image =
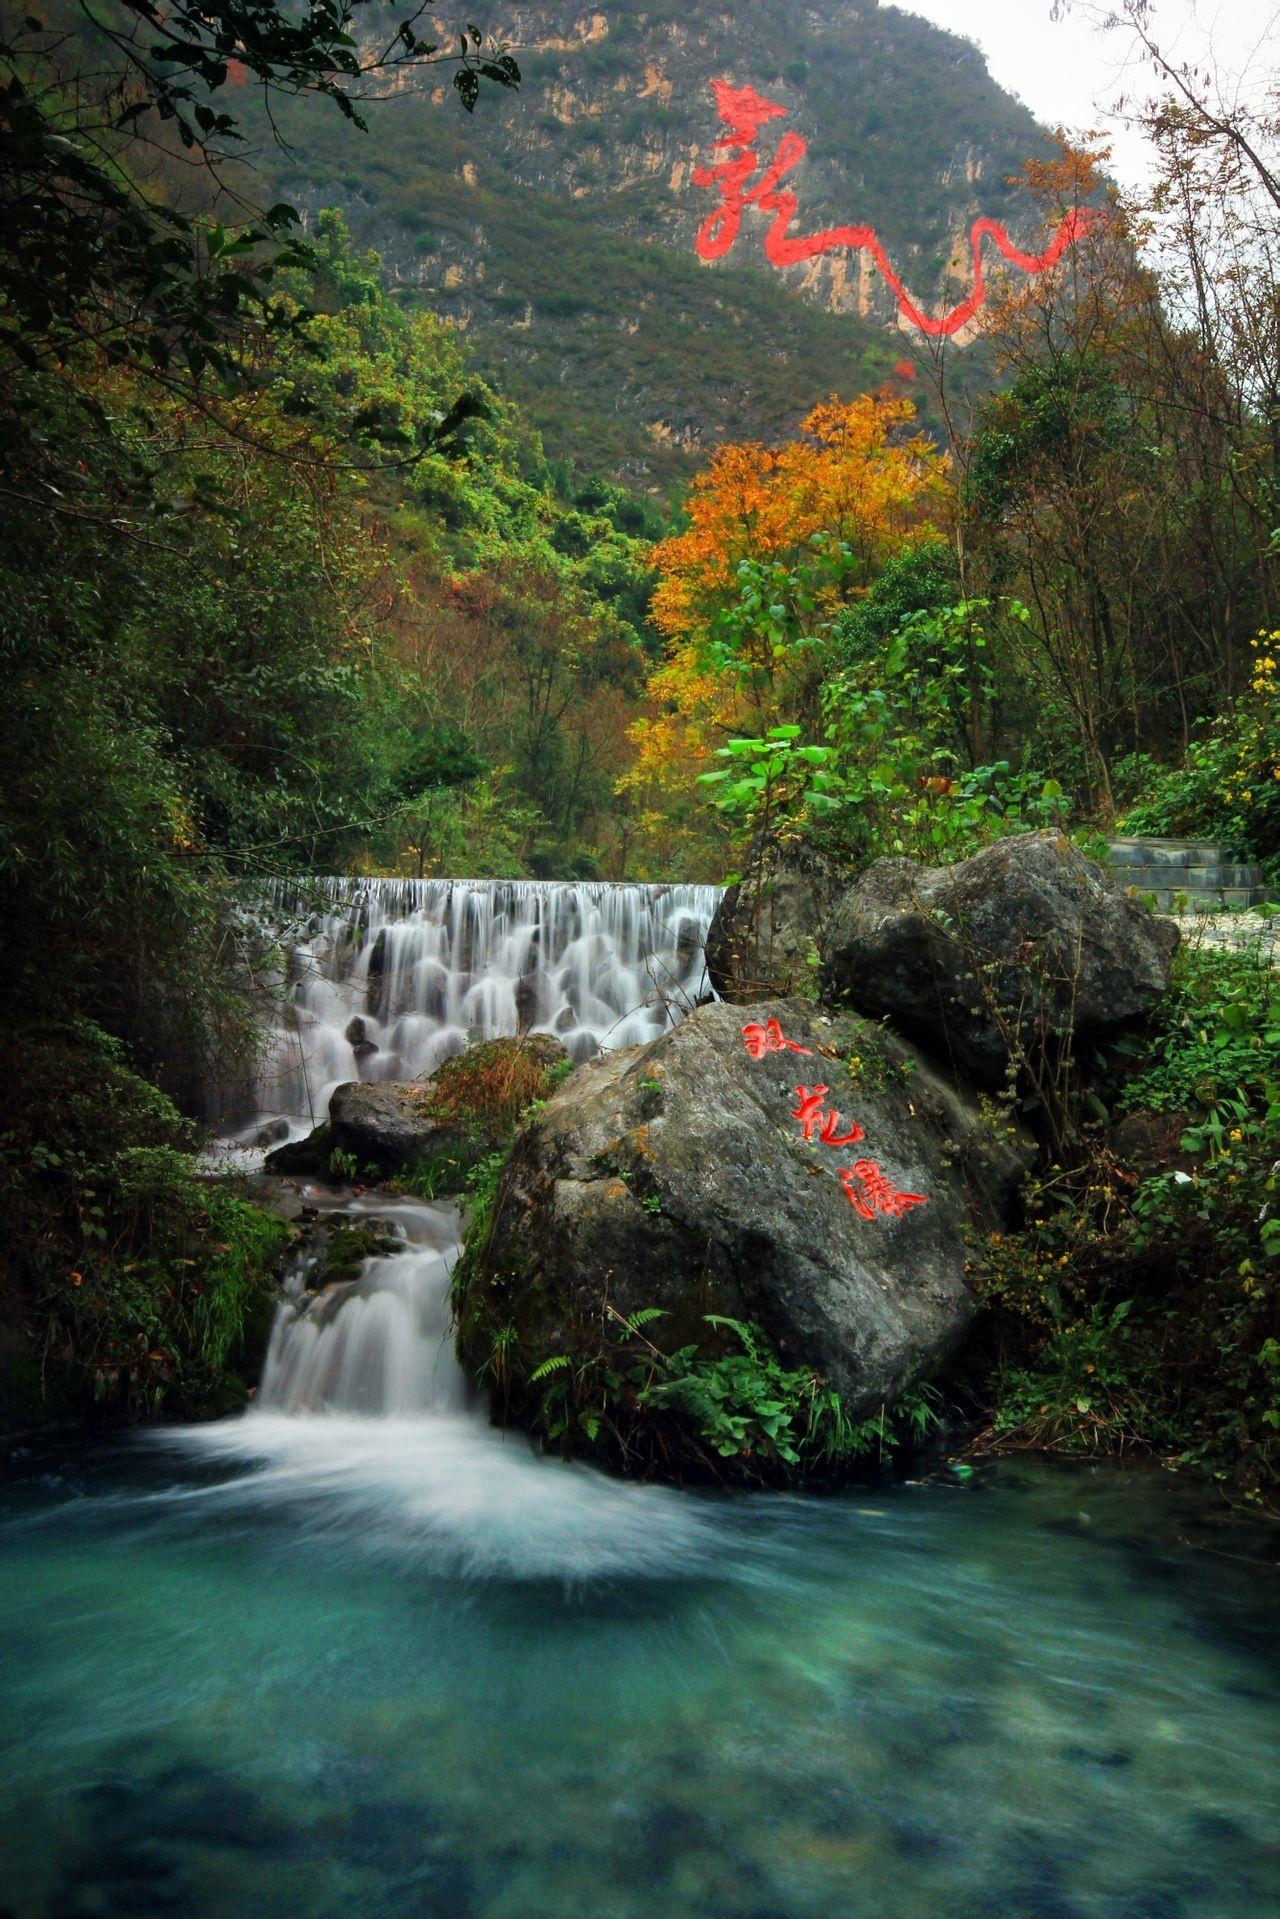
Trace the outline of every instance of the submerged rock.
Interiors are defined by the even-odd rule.
[[[1167,989],[1179,930],[1115,888],[1103,867],[1085,857],[1059,832],[1047,832],[1004,839],[950,868],[927,868],[905,859],[877,860],[845,893],[833,911],[823,944],[822,987],[828,999],[890,1020],[904,1033],[985,1086],[999,1085],[1016,1056],[1035,1062],[1075,1036],[1108,1034],[1142,1018]]]
[[[815,984],[817,960],[829,915],[847,880],[835,863],[804,842],[768,840],[753,849],[741,879],[727,889],[718,906],[707,935],[705,951],[710,983],[723,999],[748,1004],[776,994],[796,994]]]
[[[488,1218],[467,1250],[458,1285],[459,1353],[474,1375],[489,1382],[495,1415],[538,1427],[539,1369],[591,1366],[639,1316],[645,1339],[667,1354],[692,1343],[723,1351],[734,1335],[709,1326],[709,1314],[756,1326],[784,1366],[809,1369],[837,1390],[850,1419],[889,1405],[956,1347],[976,1307],[966,1279],[963,1224],[1006,1198],[1028,1161],[1019,1135],[990,1126],[976,1105],[913,1054],[852,1015],[826,1019],[802,1002],[777,1001],[748,1009],[706,1004],[658,1041],[588,1063],[519,1131]],[[646,1464],[662,1469],[661,1437],[646,1451]]]

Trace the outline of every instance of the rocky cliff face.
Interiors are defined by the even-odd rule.
[[[800,9],[777,0],[589,7],[551,2],[486,14],[483,25],[515,50],[526,78],[518,96],[487,95],[472,121],[458,111],[447,83],[418,76],[371,107],[368,138],[314,115],[290,129],[298,144],[279,187],[309,214],[336,204],[410,298],[420,293],[471,332],[484,363],[498,366],[545,432],[548,451],[648,487],[678,479],[720,438],[786,434],[817,398],[896,378],[910,388],[917,337],[904,337],[894,296],[867,254],[838,253],[778,270],[763,259],[764,215],[749,211],[734,252],[710,265],[696,257],[695,235],[717,201],[692,178],[723,131],[711,89],[714,78],[755,89],[787,112],[761,132],[760,155],[768,161],[782,133],[798,133],[808,150],[788,181],[800,200],[796,226],[807,232],[836,223],[870,224],[920,304],[946,308],[968,291],[968,226],[978,213],[992,214],[1030,241],[1036,225],[1010,178],[1044,143],[1031,116],[993,84],[973,46],[877,0],[818,0]],[[971,355],[960,377],[979,378]]]

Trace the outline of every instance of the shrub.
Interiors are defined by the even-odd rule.
[[[501,1136],[512,1133],[522,1113],[533,1103],[546,1098],[572,1069],[572,1062],[558,1055],[559,1049],[546,1041],[499,1039],[475,1045],[441,1064],[435,1075],[434,1111],[440,1118],[458,1118],[485,1132]]]
[[[11,1124],[0,1137],[0,1189],[8,1228],[0,1254],[0,1316],[38,1369],[38,1392],[8,1405],[0,1390],[0,1428],[58,1415],[137,1419],[168,1410],[197,1415],[240,1405],[265,1343],[274,1306],[275,1278],[292,1232],[283,1222],[197,1177],[190,1130],[166,1096],[132,1070],[121,1045],[84,1020],[61,1029],[15,1032],[0,1065],[0,1082]]]
[[[975,1392],[991,1412],[995,1444],[1048,1446],[1065,1451],[1146,1449],[1178,1463],[1204,1467],[1240,1502],[1280,1514],[1280,1216],[1280,982],[1264,951],[1183,953],[1147,1040],[1120,1051],[1096,1088],[1120,1113],[1171,1115],[1181,1163],[1123,1163],[1099,1126],[1084,1134],[1085,1151],[1077,1165],[1051,1168],[1026,1194],[1026,1223],[1018,1233],[990,1235],[979,1243],[972,1276],[985,1305],[986,1339]]]

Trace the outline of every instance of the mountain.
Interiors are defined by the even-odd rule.
[[[940,312],[961,302],[971,287],[968,229],[977,215],[994,216],[1030,251],[1046,242],[1015,175],[1047,142],[1030,113],[993,83],[975,46],[899,9],[869,0],[744,0],[733,10],[712,0],[660,0],[650,6],[523,4],[483,24],[518,55],[525,81],[515,97],[487,93],[473,119],[458,111],[446,81],[396,85],[367,107],[368,136],[328,116],[296,109],[283,125],[293,151],[271,182],[311,220],[323,206],[340,207],[358,241],[376,248],[400,297],[425,300],[454,319],[543,431],[548,454],[656,492],[677,483],[723,438],[781,438],[827,392],[848,395],[895,376],[909,387],[921,336],[903,331],[896,296],[868,254],[844,250],[779,269],[766,261],[761,243],[769,221],[750,208],[734,250],[710,265],[698,257],[694,242],[719,199],[692,178],[726,128],[712,88],[716,79],[783,110],[761,127],[758,151],[767,162],[781,137],[801,136],[807,150],[787,181],[798,197],[796,232],[853,222],[874,226],[888,258],[921,307]],[[981,349],[955,352],[955,380],[972,385],[983,377]]]

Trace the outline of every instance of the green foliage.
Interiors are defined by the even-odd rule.
[[[1008,509],[1012,497],[1042,485],[1049,476],[1078,474],[1123,445],[1130,425],[1126,400],[1114,366],[1103,352],[1086,350],[1031,365],[1002,393],[988,401],[971,451],[965,489],[981,515],[994,518]]]
[[[769,728],[764,738],[733,738],[715,754],[730,763],[725,769],[699,776],[699,784],[718,787],[715,808],[746,832],[767,834],[793,821],[803,810],[818,819],[841,803],[842,795],[831,792],[832,780],[826,769],[832,748],[802,743],[800,726],[788,724]]]
[[[708,1356],[694,1344],[662,1357],[647,1383],[637,1389],[641,1410],[677,1413],[693,1425],[701,1442],[721,1459],[767,1474],[778,1464],[808,1475],[845,1468],[874,1452],[878,1457],[894,1450],[908,1432],[918,1440],[934,1421],[935,1397],[925,1388],[906,1396],[892,1410],[858,1422],[849,1420],[838,1394],[810,1370],[783,1368],[757,1328],[719,1315],[707,1315],[705,1323],[732,1336],[739,1344],[717,1358]],[[747,1465],[759,1456],[759,1468]]]
[[[1001,1377],[995,1424],[997,1432],[1017,1434],[1024,1442],[1068,1453],[1123,1450],[1127,1444],[1150,1445],[1160,1432],[1144,1379],[1151,1356],[1136,1349],[1127,1322],[1131,1302],[1123,1301],[1112,1307],[1089,1305],[1078,1319],[1052,1329],[1037,1353],[1034,1368],[1007,1367]]]
[[[989,713],[997,679],[988,655],[1001,622],[1022,622],[1026,611],[1015,603],[972,601],[908,614],[892,635],[883,654],[830,676],[822,691],[830,747],[830,794],[842,807],[823,834],[835,851],[858,860],[893,851],[940,865],[964,857],[996,838],[1064,823],[1070,802],[1060,783],[1035,768],[1004,760],[985,762],[978,757],[989,736]]]
[[[1175,958],[1171,988],[1160,1009],[1159,1022],[1135,1069],[1125,1078],[1120,1093],[1120,1109],[1193,1115],[1204,1140],[1219,1138],[1228,1117],[1234,1125],[1242,1101],[1246,1114],[1263,1115],[1280,1089],[1280,978],[1264,945],[1257,943],[1234,950],[1184,944]]]
[[[349,85],[370,69],[451,63],[461,104],[472,111],[483,80],[508,89],[520,84],[517,62],[469,28],[457,53],[422,41],[414,29],[421,13],[391,27],[381,55],[362,55],[353,32],[363,0],[309,6],[300,14],[266,0],[179,0],[159,10],[146,0],[115,0],[110,7],[84,9],[76,32],[39,17],[15,18],[0,45],[0,90],[6,134],[4,161],[5,243],[0,265],[0,354],[27,365],[50,364],[85,340],[110,358],[198,378],[209,368],[225,376],[237,368],[247,320],[254,318],[270,332],[285,319],[268,297],[280,243],[299,222],[295,210],[279,202],[238,230],[195,218],[179,197],[155,183],[151,149],[181,155],[204,171],[215,191],[228,159],[244,141],[240,112],[229,112],[225,88],[252,75],[264,102],[307,93],[324,96],[355,126],[364,127]]]
[[[454,1274],[454,1297],[456,1301],[467,1285],[469,1269],[482,1255],[489,1241],[502,1175],[509,1154],[504,1150],[487,1155],[469,1170],[465,1183],[466,1209],[466,1228],[465,1249]]]
[[[1145,1043],[1122,1050],[1100,1092],[1164,1144],[1154,1166],[1138,1150],[1131,1166],[1098,1134],[1077,1166],[1054,1168],[1028,1191],[1025,1229],[984,1239],[975,1271],[988,1307],[989,1373],[978,1389],[1006,1443],[1048,1445],[1067,1451],[1142,1448],[1211,1471],[1234,1500],[1280,1511],[1280,1215],[1280,992],[1268,954],[1208,950],[1180,955],[1175,980]]]
[[[628,1317],[607,1308],[600,1338],[536,1360],[524,1350],[517,1323],[497,1309],[484,1374],[503,1405],[521,1404],[529,1428],[547,1445],[595,1454],[633,1472],[647,1472],[660,1462],[665,1476],[768,1485],[798,1483],[847,1471],[871,1457],[881,1460],[903,1444],[919,1444],[938,1418],[936,1393],[924,1386],[904,1396],[896,1406],[859,1421],[850,1420],[837,1393],[814,1371],[783,1366],[759,1328],[719,1314],[703,1315],[698,1339],[665,1353],[650,1336],[668,1315],[660,1308],[645,1308]]]
[[[367,563],[354,523],[336,526],[327,501],[294,486],[287,463],[246,462],[232,440],[193,446],[180,407],[148,398],[130,377],[78,382],[66,374],[16,376],[6,398],[41,417],[40,454],[0,498],[0,753],[9,773],[0,796],[0,897],[13,990],[32,1018],[82,1010],[135,1043],[140,1061],[191,1096],[216,1057],[244,1049],[250,1033],[244,994],[259,966],[254,929],[238,912],[234,887],[244,873],[315,868],[341,859],[383,791],[377,682],[351,629]],[[55,508],[69,470],[76,472],[74,514]],[[31,491],[56,501],[33,524]]]
[[[196,1415],[240,1405],[264,1348],[275,1301],[275,1279],[292,1232],[284,1223],[196,1177],[188,1127],[165,1096],[129,1068],[120,1044],[83,1020],[63,1029],[14,1028],[3,1061],[3,1088],[10,1125],[0,1138],[0,1189],[8,1229],[0,1256],[0,1314],[38,1364],[40,1389],[36,1405],[0,1407],[0,1422],[65,1415],[137,1419],[166,1410]],[[40,1089],[38,1114],[20,1094],[32,1083]]]
[[[1212,720],[1203,721],[1178,765],[1163,770],[1148,760],[1143,791],[1124,816],[1124,830],[1139,834],[1190,836],[1218,842],[1239,856],[1264,860],[1274,873],[1280,870],[1280,633],[1261,633],[1253,643],[1249,689]]]
[[[836,651],[848,665],[879,658],[883,649],[916,616],[936,613],[956,605],[963,597],[954,552],[942,542],[928,539],[891,558],[864,598],[842,609],[833,624],[833,639]]]

